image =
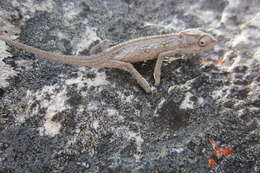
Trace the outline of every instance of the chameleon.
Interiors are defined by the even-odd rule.
[[[188,29],[177,33],[173,33],[167,34],[142,37],[124,42],[106,49],[100,53],[92,54],[88,56],[81,56],[63,55],[52,53],[32,47],[27,45],[7,38],[3,36],[0,36],[0,39],[8,44],[25,51],[31,53],[41,56],[45,58],[66,64],[73,65],[92,67],[97,68],[113,68],[120,69],[127,72],[131,74],[132,76],[137,82],[147,93],[151,93],[151,88],[147,81],[143,78],[141,74],[136,70],[132,64],[133,63],[144,61],[148,60],[157,59],[155,66],[153,75],[155,82],[155,86],[158,86],[160,84],[161,74],[161,68],[164,58],[169,56],[173,56],[177,54],[195,54],[213,48],[217,42],[215,38],[211,35],[205,32],[200,29]]]

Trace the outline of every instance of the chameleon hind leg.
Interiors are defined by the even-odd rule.
[[[142,76],[134,67],[131,63],[121,62],[123,61],[112,60],[110,60],[105,63],[101,65],[104,67],[106,67],[119,69],[130,73],[132,76],[144,90],[148,93],[152,92],[151,91],[151,89],[148,83]]]

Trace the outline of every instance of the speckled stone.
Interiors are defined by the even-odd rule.
[[[162,69],[161,85],[155,88],[153,76],[154,61],[143,62],[135,64],[136,69],[142,74],[153,87],[153,94],[146,94],[129,74],[116,69],[98,69],[65,65],[53,62],[0,43],[0,172],[20,173],[53,172],[91,172],[95,173],[126,172],[140,173],[157,172],[188,172],[197,173],[220,172],[256,173],[260,171],[259,158],[260,153],[259,144],[260,86],[260,64],[260,0],[220,0],[216,1],[210,0],[187,1],[175,0],[84,0],[72,1],[60,0],[56,1],[48,0],[43,1],[31,0],[14,0],[10,1],[0,1],[0,27],[13,26],[17,33],[16,37],[19,41],[38,48],[52,52],[70,55],[89,54],[90,47],[103,40],[110,40],[113,45],[136,37],[176,32],[189,28],[200,27],[214,35],[219,42],[213,50],[196,55],[175,56],[181,60],[170,63],[170,58]],[[228,158],[220,157],[214,170],[209,167],[208,160],[214,152],[209,140],[216,140],[223,146],[233,146],[234,151]],[[225,61],[221,64],[215,63],[219,57]]]

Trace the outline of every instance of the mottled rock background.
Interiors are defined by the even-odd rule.
[[[71,55],[88,54],[91,47],[103,40],[110,40],[114,44],[142,36],[175,32],[190,28],[200,27],[214,35],[219,42],[213,50],[196,55],[176,56],[179,60],[171,64],[172,58],[167,60],[162,70],[162,81],[160,87],[153,87],[153,93],[146,94],[129,74],[115,69],[97,69],[65,65],[47,60],[14,48],[0,41],[0,172],[20,173],[61,172],[125,172],[193,172],[204,173],[208,172],[243,173],[260,172],[260,132],[259,128],[260,102],[260,0],[165,0],[161,1],[157,0],[43,0],[0,0],[0,28],[11,26],[20,33],[16,36],[19,41],[44,50]],[[228,157],[219,158],[215,168],[211,169],[208,164],[208,159],[212,156],[213,152],[210,140],[216,140],[223,146],[234,146],[234,152]],[[148,81],[153,86],[154,82],[152,75],[155,61],[134,64],[136,68]],[[224,63],[217,61],[223,59]]]

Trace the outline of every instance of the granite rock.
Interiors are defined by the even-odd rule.
[[[109,40],[114,44],[137,37],[174,32],[189,28],[202,28],[214,35],[218,41],[218,45],[212,50],[196,55],[177,55],[178,61],[170,63],[174,57],[169,58],[163,67],[161,85],[153,88],[153,94],[146,94],[129,74],[116,69],[98,69],[66,65],[50,61],[14,48],[0,41],[0,172],[20,173],[25,172],[102,172],[106,173],[113,172],[196,172],[200,173],[207,172],[260,172],[259,126],[260,100],[260,0],[220,0],[216,1],[210,0],[187,1],[175,0],[84,0],[72,1],[60,0],[56,1],[48,0],[43,1],[29,0],[22,1],[13,0],[11,1],[0,1],[0,27],[13,26],[17,32],[16,36],[19,41],[47,51],[71,55],[88,55],[91,47],[103,40]],[[208,159],[212,157],[213,150],[209,140],[216,140],[224,146],[232,146],[235,151],[228,157],[215,158],[217,163],[216,168],[209,168]],[[156,61],[149,61],[135,64],[136,68],[153,87],[153,69]]]

